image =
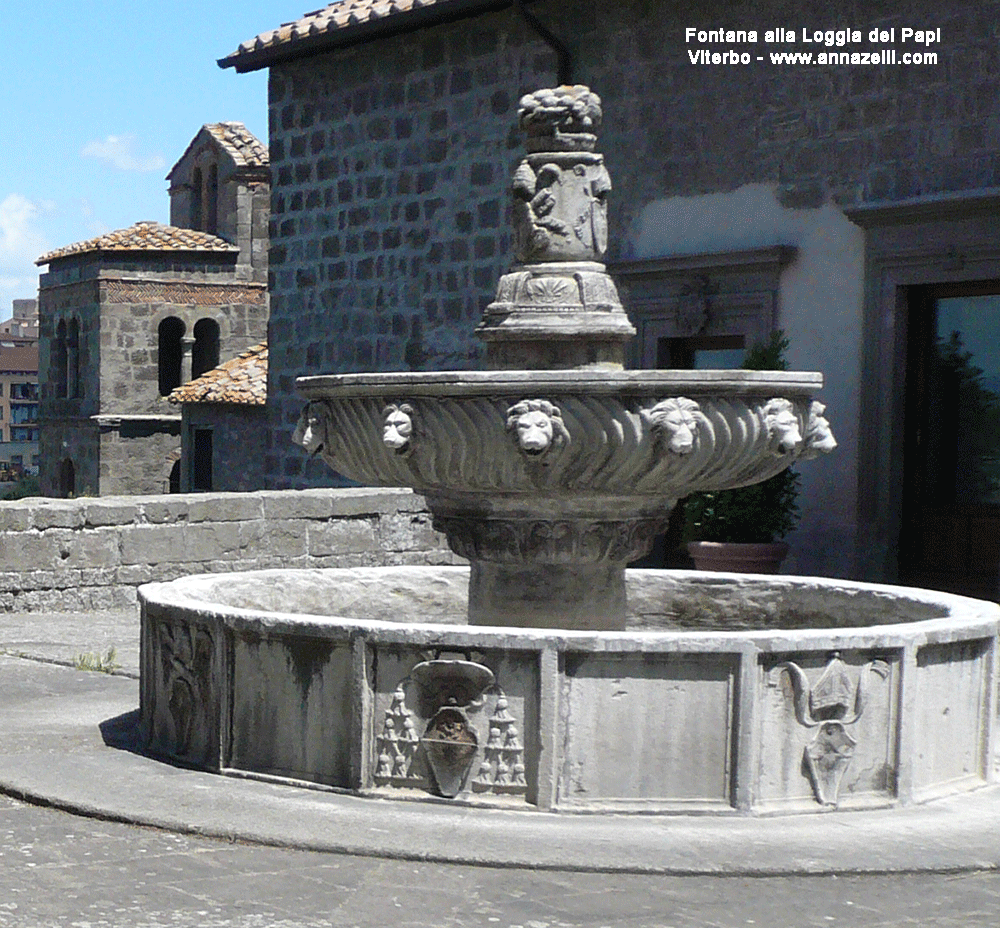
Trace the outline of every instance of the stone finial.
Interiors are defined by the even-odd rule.
[[[564,85],[556,88],[540,90],[522,97],[519,103],[519,125],[527,136],[526,147],[529,152],[584,151],[593,151],[596,143],[596,132],[600,126],[602,118],[601,99],[585,85]]]

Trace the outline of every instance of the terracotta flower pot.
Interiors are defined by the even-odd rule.
[[[698,570],[770,574],[777,573],[781,564],[788,552],[789,546],[783,542],[759,543],[724,543],[703,541],[688,543],[687,548]]]

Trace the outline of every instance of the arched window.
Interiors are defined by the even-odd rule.
[[[63,398],[67,397],[67,327],[64,320],[58,323],[50,357],[50,361],[52,368],[52,378],[54,385],[56,398]]]
[[[195,230],[202,230],[203,224],[203,176],[201,168],[195,168],[192,174],[191,191],[190,227]]]
[[[211,164],[208,169],[205,194],[205,222],[204,231],[214,235],[217,234],[218,226],[218,169],[216,164]]]
[[[69,498],[75,495],[75,469],[71,460],[67,458],[62,461],[59,466],[59,493],[62,498]]]
[[[82,395],[81,391],[80,368],[80,324],[77,318],[73,316],[68,327],[66,355],[66,380],[67,390],[66,395],[70,398],[78,398]]]
[[[195,341],[192,352],[192,380],[218,366],[220,356],[219,342],[220,334],[219,325],[215,320],[208,318],[203,318],[195,324],[193,331]]]
[[[182,340],[185,329],[184,323],[176,317],[166,317],[160,323],[158,329],[158,357],[159,391],[161,396],[166,396],[181,383],[183,351]]]

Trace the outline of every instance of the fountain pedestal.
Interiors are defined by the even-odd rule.
[[[607,513],[546,518],[538,511],[505,517],[435,515],[435,527],[444,532],[453,550],[471,561],[468,619],[470,625],[560,628],[584,630],[624,630],[627,610],[625,579],[626,564],[644,554],[654,536],[665,529],[669,507],[645,518],[613,518]],[[433,498],[428,504],[436,514],[444,508]]]

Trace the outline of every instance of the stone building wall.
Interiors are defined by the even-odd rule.
[[[267,295],[264,286],[247,282],[233,282],[205,279],[198,275],[175,274],[168,279],[102,279],[101,296],[101,352],[100,379],[104,385],[101,406],[101,412],[175,413],[160,393],[158,383],[159,352],[157,335],[160,322],[167,317],[176,317],[184,323],[186,332],[191,333],[200,319],[212,319],[219,325],[219,363],[227,361],[263,340],[267,322]]]
[[[265,284],[233,279],[231,257],[226,263],[210,256],[197,260],[168,254],[143,256],[138,260],[84,257],[62,260],[41,278],[40,297],[41,355],[40,364],[41,401],[40,480],[42,493],[59,496],[62,462],[71,460],[75,471],[75,495],[167,492],[171,466],[180,453],[180,416],[160,393],[158,328],[164,317],[180,318],[189,334],[200,319],[212,319],[218,324],[220,363],[230,359],[264,339],[269,312]],[[58,323],[76,318],[80,326],[80,396],[57,397],[51,355]]]
[[[0,611],[69,611],[124,607],[136,602],[136,589],[141,584],[194,573],[240,571],[257,569],[457,563],[438,533],[434,532],[422,498],[401,490],[314,490],[299,492],[218,493],[66,500],[36,499],[0,503]]]
[[[791,569],[848,575],[863,573],[857,497],[863,424],[865,235],[845,214],[853,205],[1000,186],[998,3],[848,3],[836,19],[859,30],[920,25],[943,30],[938,64],[921,66],[693,65],[688,51],[729,49],[685,42],[685,29],[757,29],[761,39],[752,52],[837,50],[801,42],[801,31],[830,27],[829,5],[813,0],[691,7],[640,0],[551,1],[532,7],[575,53],[574,77],[603,96],[605,119],[599,141],[615,186],[610,199],[610,263],[788,245],[796,258],[781,274],[774,322],[791,337],[790,366],[826,372],[824,396],[840,445],[837,454],[803,468],[803,517]],[[325,372],[462,367],[478,364],[479,348],[470,334],[510,258],[507,185],[522,145],[514,129],[519,94],[555,82],[555,56],[510,8],[270,66],[272,192],[269,441],[267,464],[270,486],[289,487],[329,482],[331,476],[287,441],[303,402],[293,390],[296,375]],[[796,32],[797,44],[765,45],[762,33],[779,25]]]
[[[181,492],[190,490],[193,474],[189,471],[194,464],[193,435],[196,430],[206,429],[212,432],[212,490],[216,492],[245,492],[257,490],[265,483],[264,460],[260,450],[263,446],[266,427],[266,411],[264,406],[199,402],[183,404],[182,439],[182,461],[189,465],[188,473],[181,473]]]

